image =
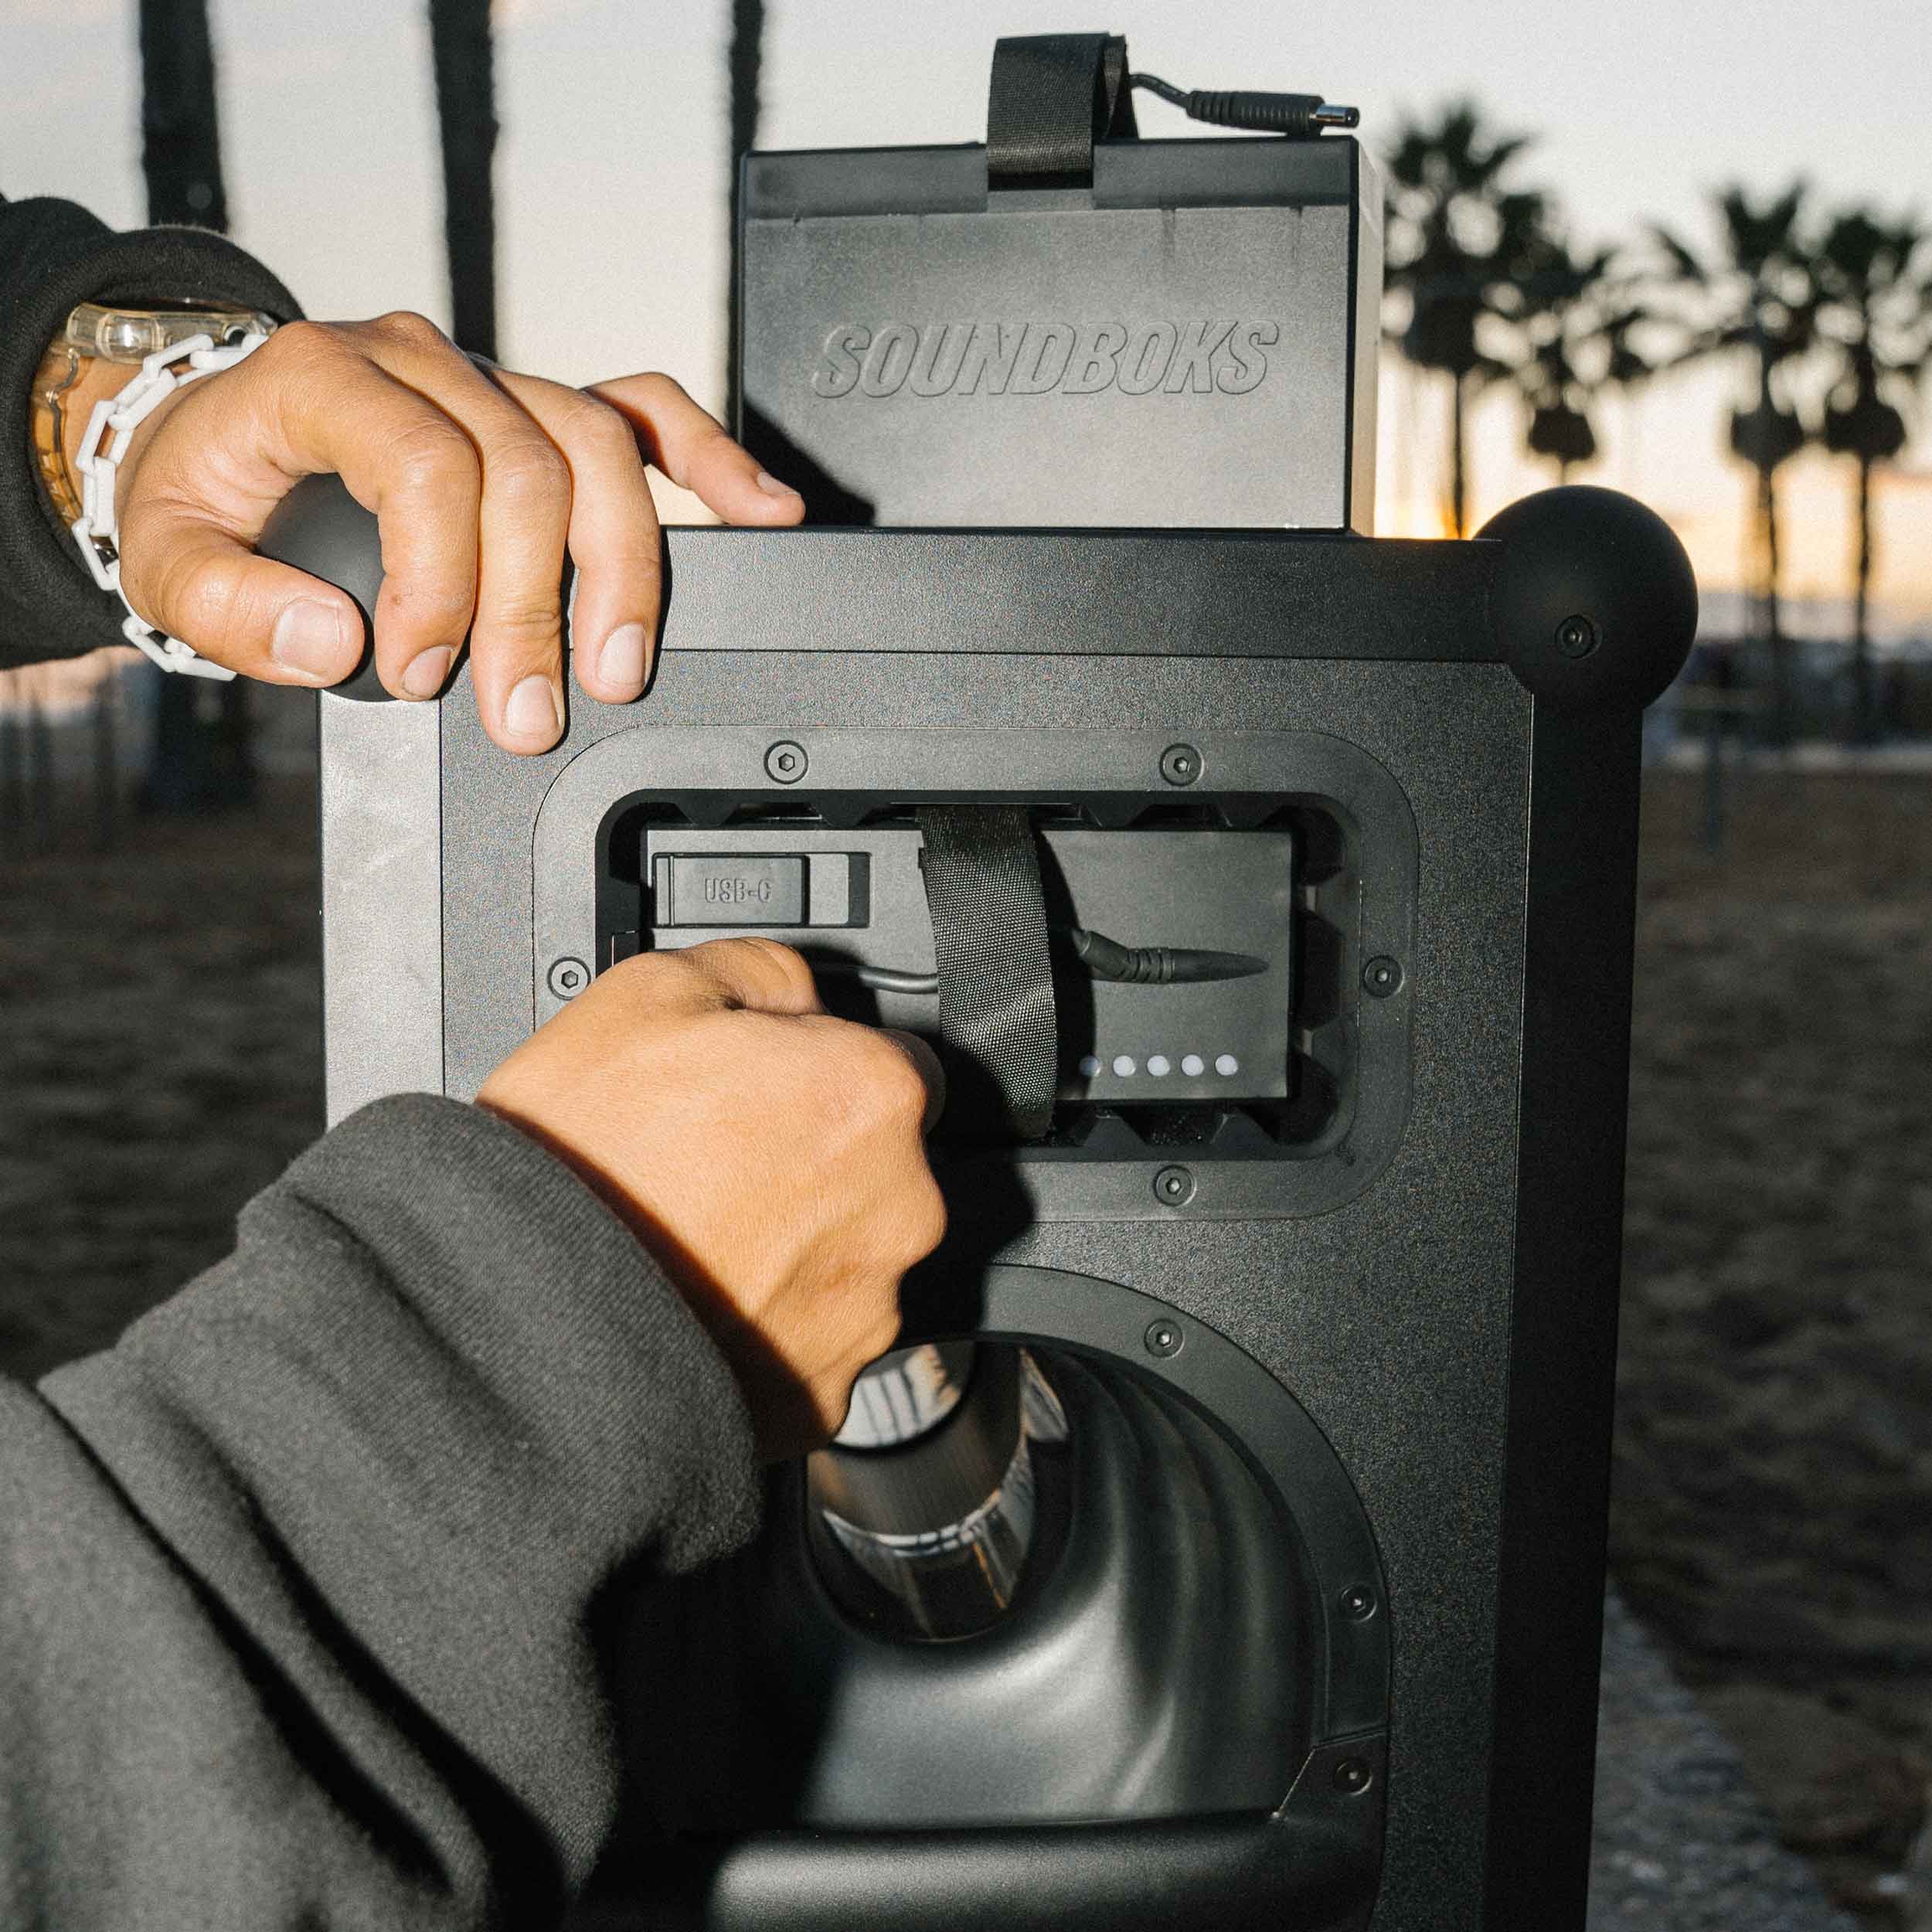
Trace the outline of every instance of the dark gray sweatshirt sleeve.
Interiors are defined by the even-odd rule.
[[[621,1568],[684,1572],[730,1552],[754,1530],[759,1495],[748,1420],[727,1367],[645,1251],[570,1172],[514,1130],[473,1107],[410,1096],[376,1104],[335,1129],[244,1211],[235,1253],[128,1331],[114,1349],[54,1373],[33,1393],[0,1381],[0,1926],[85,1932],[148,1925],[218,1932],[541,1926],[587,1875],[611,1818],[617,1772],[590,1617],[600,1590]]]
[[[72,307],[83,301],[158,303],[179,301],[237,303],[289,321],[301,313],[287,290],[264,267],[222,236],[196,229],[165,226],[116,234],[79,206],[49,197],[9,201],[0,196],[0,668],[122,643],[119,602],[97,590],[34,472],[27,435],[32,376]]]

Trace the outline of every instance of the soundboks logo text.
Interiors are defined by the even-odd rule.
[[[1114,389],[1127,394],[1248,393],[1261,384],[1270,369],[1266,349],[1279,342],[1279,324],[1212,320],[1181,323],[1159,321],[1131,329],[1121,324],[942,322],[920,326],[889,321],[875,332],[862,326],[841,324],[828,334],[810,387],[821,398],[996,395],[1094,395]]]

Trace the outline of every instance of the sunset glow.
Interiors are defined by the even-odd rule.
[[[1655,218],[1703,243],[1709,190],[1736,179],[1764,192],[1804,173],[1825,208],[1865,199],[1891,210],[1932,209],[1932,165],[1913,63],[1896,56],[1925,32],[1920,0],[1868,0],[1856,33],[1827,34],[1799,0],[1765,0],[1743,34],[1729,12],[1650,0],[1565,20],[1566,59],[1548,59],[1547,12],[1523,0],[1479,0],[1461,10],[1389,0],[1368,21],[1342,9],[1298,16],[1291,34],[1267,0],[1238,0],[1182,16],[1152,0],[1124,0],[1107,18],[1143,65],[1199,86],[1316,86],[1362,108],[1366,140],[1386,139],[1403,113],[1473,89],[1499,125],[1534,134],[1523,176],[1555,192],[1580,243],[1634,238]],[[726,7],[641,12],[617,0],[517,0],[498,9],[499,308],[505,359],[577,382],[645,366],[668,369],[713,406],[722,395]],[[236,239],[272,266],[318,315],[356,315],[405,306],[447,320],[429,49],[420,14],[373,0],[345,0],[327,10],[216,6],[223,136]],[[983,134],[987,60],[995,38],[1054,25],[1036,0],[995,0],[969,12],[854,0],[837,9],[804,1],[770,11],[764,67],[763,145],[801,148],[971,141]],[[36,107],[65,131],[56,144],[25,114],[0,121],[0,179],[10,194],[66,193],[119,226],[141,219],[138,66],[130,9],[30,0],[0,22],[0,65],[34,77]],[[1713,368],[1672,377],[1598,411],[1600,459],[1576,475],[1638,495],[1671,519],[1713,591],[1742,583],[1752,481],[1724,447],[1736,376]],[[1387,357],[1383,378],[1378,528],[1386,534],[1438,535],[1446,399]],[[1878,479],[1876,633],[1932,633],[1932,462],[1923,409],[1903,468]],[[1795,607],[1846,596],[1852,544],[1849,466],[1808,453],[1780,473],[1789,594]],[[1475,405],[1471,462],[1475,522],[1553,477],[1522,451],[1520,406],[1498,394]],[[1141,116],[1150,136],[1201,131],[1156,104]],[[1823,98],[1858,102],[1822,141],[1811,106]],[[692,501],[666,488],[667,514],[693,517]]]

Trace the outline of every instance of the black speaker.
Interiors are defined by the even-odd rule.
[[[1038,872],[1025,937],[1056,1001],[1039,1119],[966,1110],[933,1140],[954,1231],[906,1290],[906,1350],[869,1381],[841,1443],[776,1479],[763,1539],[733,1565],[634,1606],[620,1705],[637,1725],[638,1783],[583,1925],[835,1932],[911,1927],[1557,1929],[1583,1923],[1617,1278],[1641,710],[1682,664],[1696,599],[1682,550],[1651,513],[1607,492],[1571,488],[1526,499],[1472,542],[1420,544],[1306,532],[674,531],[662,667],[647,699],[621,709],[573,697],[566,738],[544,757],[511,759],[480,731],[464,676],[437,706],[321,700],[328,1068],[332,1115],[397,1087],[468,1095],[532,1028],[629,952],[739,930],[772,931],[814,955],[842,1010],[922,1029],[971,1059],[947,1014],[1026,950],[986,879],[1009,862]],[[375,602],[373,522],[320,478],[292,493],[262,547]],[[1020,1058],[999,1046],[981,1070],[1009,1089]],[[961,825],[985,834],[962,872],[948,855]]]

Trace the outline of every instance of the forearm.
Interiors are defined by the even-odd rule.
[[[586,1616],[602,1584],[634,1557],[676,1571],[723,1554],[751,1532],[757,1490],[748,1423],[728,1371],[639,1245],[568,1172],[510,1128],[469,1108],[420,1097],[386,1103],[340,1128],[247,1212],[236,1255],[131,1331],[117,1349],[59,1373],[0,1421],[10,1493],[0,1494],[0,1625],[3,1703],[27,1715],[0,1767],[1,1922],[108,1927],[140,1915],[181,1923],[537,1923],[587,1872],[609,1822],[617,1773]],[[56,1913],[6,1888],[46,1886],[49,1872],[79,1900]]]

